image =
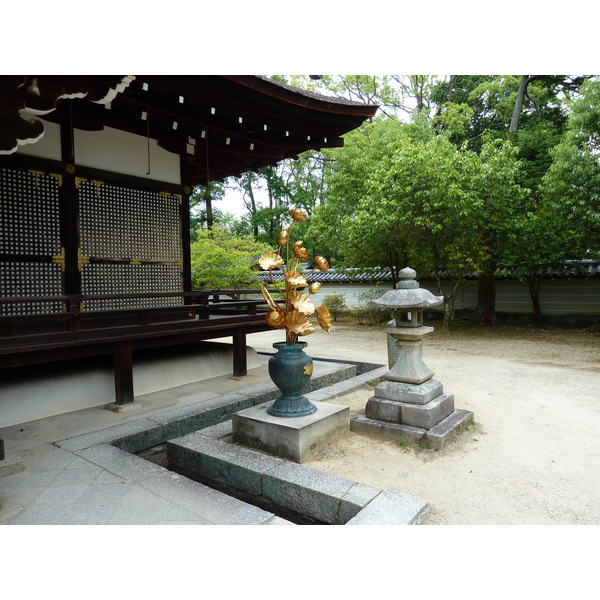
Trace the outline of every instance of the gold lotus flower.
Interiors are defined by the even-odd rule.
[[[286,230],[282,230],[279,234],[277,239],[277,243],[279,247],[286,245],[288,241],[289,237],[288,231]]]
[[[310,284],[308,289],[309,289],[310,294],[316,294],[319,290],[321,286],[321,284],[320,282],[317,282]]]
[[[303,242],[304,241],[300,240],[294,244],[292,250],[297,259],[304,260],[308,258],[308,253],[307,249],[302,246]]]
[[[317,267],[320,271],[324,273],[328,271],[329,267],[329,265],[327,261],[324,257],[318,255],[315,259],[315,263]]]
[[[278,307],[274,308],[276,309],[269,310],[266,316],[266,321],[268,325],[274,327],[278,329],[283,329],[286,324],[286,316],[283,310]]]
[[[313,313],[315,309],[314,305],[307,295],[297,291],[290,291],[289,295],[289,299],[292,305],[298,310],[304,314],[309,315]]]
[[[317,318],[318,322],[322,329],[328,333],[331,329],[331,316],[329,311],[324,305],[320,305],[317,309]]]
[[[294,309],[287,314],[286,321],[286,328],[291,332],[297,335],[308,335],[314,332],[315,330],[312,324],[303,313],[296,309]]]
[[[271,310],[275,310],[279,309],[278,305],[275,303],[270,294],[264,285],[261,282],[260,287],[262,294],[268,305]]]
[[[301,210],[294,208],[289,209],[289,213],[293,220],[299,222],[299,223],[303,223],[306,221],[307,215]]]
[[[307,285],[306,279],[296,270],[285,273],[285,278],[288,284],[293,287],[301,287]]]
[[[282,266],[284,263],[283,259],[277,254],[272,252],[268,252],[259,257],[259,263],[260,267],[264,270],[270,270]]]

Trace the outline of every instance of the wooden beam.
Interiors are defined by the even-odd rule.
[[[114,354],[114,369],[115,391],[115,401],[117,405],[123,405],[133,403],[134,399],[133,378],[132,346],[131,342],[121,342],[117,344],[117,348]]]
[[[243,328],[239,328],[233,335],[233,377],[243,377],[247,375],[246,337],[246,330]]]

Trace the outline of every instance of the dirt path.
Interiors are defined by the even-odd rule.
[[[313,467],[366,483],[423,497],[431,503],[432,509],[423,524],[600,524],[600,335],[569,329],[539,329],[527,327],[500,327],[483,329],[466,329],[449,336],[434,332],[425,342],[423,357],[446,391],[454,394],[456,408],[473,410],[476,424],[438,452],[410,445],[379,441],[355,434],[326,447],[308,464]],[[312,355],[350,357],[386,362],[387,358],[384,334],[380,327],[350,327],[341,322],[330,335],[318,332],[306,338]],[[350,406],[351,415],[362,412],[372,391],[365,389],[332,400]],[[256,348],[270,348],[272,343],[281,339],[281,331],[251,335],[248,342]]]

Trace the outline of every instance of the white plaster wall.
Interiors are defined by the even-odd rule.
[[[310,296],[310,299],[316,307],[322,303],[324,296],[331,295],[336,295],[340,294],[344,296],[345,303],[349,307],[354,307],[362,304],[359,297],[361,294],[375,290],[382,295],[391,288],[391,283],[386,283],[378,285],[365,283],[366,284],[355,283],[351,284],[337,283],[323,283],[318,293]]]
[[[148,175],[148,143],[146,137],[123,132],[106,126],[103,131],[87,131],[75,130],[75,164],[88,167],[92,167],[112,172],[176,184],[181,184],[179,156],[160,148],[155,140],[150,139],[150,171]]]
[[[148,173],[148,142],[146,137],[132,134],[108,127],[101,131],[85,131],[76,129],[74,133],[75,155],[75,164],[79,165],[142,178],[176,184],[181,184],[180,159],[178,155],[160,148],[156,140],[150,138],[150,173]],[[44,134],[36,143],[19,146],[17,152],[21,154],[61,161],[60,126],[42,119],[35,114],[29,117],[41,120],[44,124]]]
[[[600,313],[600,278],[580,279],[559,278],[554,280],[548,279],[542,280],[540,291],[542,310],[544,315],[593,314]],[[533,312],[532,305],[527,284],[514,280],[496,280],[496,310],[500,312],[508,312],[528,314]],[[317,307],[325,295],[342,294],[348,307],[360,305],[359,294],[374,290],[383,295],[391,286],[390,282],[377,286],[373,284],[364,284],[324,283],[317,294],[310,297]],[[460,286],[458,290],[455,305],[455,309],[476,308],[478,303],[478,293],[477,282],[473,281]],[[438,296],[437,284],[431,281],[421,281],[420,286]],[[444,292],[450,292],[450,284],[443,283]],[[432,310],[444,310],[440,304]]]
[[[101,406],[114,402],[114,381],[112,368],[102,361],[101,366],[94,366],[93,358],[88,361],[89,366],[73,368],[67,361],[56,364],[56,369],[46,370],[43,375],[36,374],[36,366],[31,367],[31,374],[26,377],[16,378],[7,371],[0,390],[0,428],[96,406]],[[134,392],[136,397],[149,393],[232,373],[233,357],[231,344],[221,343],[204,344],[197,352],[177,352],[171,348],[166,350],[163,356],[154,356],[134,361]],[[261,363],[255,350],[247,347],[247,369],[259,367]]]
[[[60,125],[46,121],[38,116],[32,114],[27,117],[42,121],[44,125],[44,132],[41,138],[36,142],[32,144],[26,144],[18,146],[17,153],[20,154],[44,158],[60,161],[61,157],[60,130]]]

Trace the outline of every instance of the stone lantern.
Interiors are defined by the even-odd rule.
[[[423,316],[424,308],[435,306],[443,303],[443,297],[436,296],[427,290],[421,288],[415,279],[416,273],[413,269],[405,268],[399,272],[399,281],[394,290],[390,290],[377,300],[372,301],[374,305],[386,308],[395,309],[395,319],[389,322],[385,331],[388,336],[388,363],[390,370],[385,377],[386,380],[415,384],[419,384],[431,378],[434,373],[425,364],[422,359],[423,338],[434,331],[433,327],[423,326]]]
[[[399,272],[399,283],[377,300],[372,301],[374,305],[395,310],[395,318],[389,322],[385,330],[388,340],[388,357],[389,371],[375,389],[374,396],[368,400],[364,414],[354,417],[350,423],[352,431],[394,441],[423,441],[433,449],[442,449],[445,441],[452,433],[457,432],[473,421],[473,412],[463,410],[454,410],[454,396],[443,392],[443,384],[433,379],[434,372],[422,361],[423,338],[435,329],[423,325],[423,313],[425,308],[441,304],[444,299],[420,287],[415,278],[417,273],[412,269],[406,268]]]

